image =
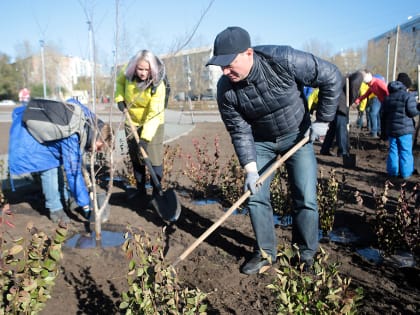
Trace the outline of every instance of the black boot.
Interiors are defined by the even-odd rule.
[[[262,268],[266,266],[271,266],[271,263],[266,259],[262,257],[260,252],[256,252],[250,260],[242,267],[241,272],[248,275],[259,273]]]

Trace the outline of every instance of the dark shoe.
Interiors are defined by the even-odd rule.
[[[241,272],[248,275],[259,273],[261,269],[262,268],[266,266],[271,266],[271,263],[266,259],[264,259],[259,253],[253,256],[243,267],[242,266]]]
[[[329,152],[321,151],[320,150],[320,155],[327,156],[333,156],[335,155]]]
[[[71,221],[70,219],[65,212],[61,209],[57,211],[50,211],[50,218],[52,222],[57,223],[61,222],[66,223],[70,223]]]

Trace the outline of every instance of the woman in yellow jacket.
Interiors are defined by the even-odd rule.
[[[115,101],[122,112],[127,108],[132,121],[136,127],[140,140],[137,144],[133,135],[128,121],[126,121],[125,130],[130,158],[132,162],[137,189],[127,189],[127,197],[131,198],[137,195],[146,196],[145,179],[146,170],[141,158],[138,146],[142,146],[148,154],[155,172],[160,181],[163,175],[163,155],[164,121],[165,97],[166,90],[163,78],[165,77],[165,67],[162,61],[150,51],[146,50],[141,50],[124,66],[117,77],[116,86]],[[154,186],[153,193],[157,192]]]

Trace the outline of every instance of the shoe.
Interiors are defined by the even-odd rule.
[[[330,152],[328,152],[320,151],[320,155],[327,156],[333,156],[335,155]]]
[[[70,223],[71,221],[69,217],[67,215],[63,210],[64,209],[61,209],[57,211],[50,211],[50,220],[55,223],[63,222],[64,223]]]
[[[268,260],[263,258],[260,253],[257,253],[242,267],[241,272],[248,275],[259,273],[261,269],[262,268],[266,266],[271,266],[271,264]]]

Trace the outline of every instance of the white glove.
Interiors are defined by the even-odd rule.
[[[311,142],[318,139],[323,136],[325,136],[327,132],[329,127],[329,123],[325,122],[322,122],[316,121],[311,124],[310,139]]]
[[[244,191],[250,190],[251,194],[255,194],[259,189],[260,188],[259,185],[257,187],[257,181],[259,178],[259,174],[255,172],[249,172],[251,173],[247,173],[246,176],[244,187]]]
[[[255,162],[251,162],[246,165],[245,166],[244,168],[246,172],[246,176],[244,186],[244,191],[250,190],[251,194],[254,194],[259,191],[260,185],[256,185],[259,178],[259,173],[258,175],[257,167]]]

